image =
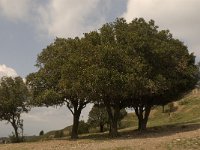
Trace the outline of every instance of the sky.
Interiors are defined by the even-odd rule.
[[[160,27],[159,29],[169,29],[173,36],[181,40],[188,46],[188,50],[196,55],[196,61],[200,61],[200,43],[199,39],[200,31],[200,19],[199,15],[200,5],[200,0],[117,0],[35,0],[19,0],[15,1],[11,0],[0,0],[0,76],[20,76],[24,78],[29,74],[37,70],[35,66],[37,55],[48,45],[53,42],[56,37],[61,37],[66,38],[70,37],[81,36],[85,33],[94,30],[98,30],[104,23],[113,21],[118,17],[124,17],[129,22],[137,17],[142,17],[147,21],[151,19],[155,20],[156,25]],[[57,129],[61,129],[72,123],[72,116],[65,106],[54,108],[55,107],[43,108],[34,108],[27,114],[23,114],[22,117],[24,120],[24,129],[25,135],[38,135],[41,130],[48,131]],[[5,122],[0,122],[0,137],[10,135],[12,131],[12,127]],[[86,120],[88,113],[92,106],[90,105],[83,110],[80,118]]]

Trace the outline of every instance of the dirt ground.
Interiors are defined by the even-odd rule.
[[[166,150],[177,149],[200,149],[200,125],[196,123],[196,125],[185,126],[171,127],[171,130],[169,127],[165,129],[161,130],[156,130],[156,128],[154,128],[148,132],[144,134],[140,134],[135,131],[134,132],[130,132],[124,133],[121,137],[114,139],[107,139],[105,138],[101,139],[90,138],[89,140],[88,138],[84,139],[80,139],[76,141],[66,140],[54,140],[31,143],[10,144],[0,145],[0,150],[156,150],[163,150],[168,149]],[[197,139],[198,138],[198,142],[194,143],[194,146],[196,143],[196,147],[195,147],[184,145],[184,143],[190,142],[188,143],[191,144],[190,140],[186,140],[185,140],[183,144],[179,144],[178,143],[184,139]]]

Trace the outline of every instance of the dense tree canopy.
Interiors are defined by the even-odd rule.
[[[39,68],[38,72],[30,74],[27,78],[27,82],[33,93],[33,104],[39,106],[43,105],[47,106],[60,105],[66,105],[73,115],[73,119],[72,138],[77,138],[79,118],[82,110],[90,101],[91,97],[91,90],[89,82],[87,81],[90,75],[88,67],[89,68],[93,60],[93,56],[90,50],[93,50],[88,42],[84,39],[74,38],[76,39],[61,39],[57,38],[54,43],[50,45],[45,49],[42,52],[38,57],[36,66]]]
[[[23,121],[21,118],[21,114],[25,112],[28,112],[30,108],[29,106],[30,96],[28,89],[26,85],[20,77],[13,78],[9,77],[2,77],[0,83],[0,120],[4,120],[9,122],[13,127],[14,128],[16,141],[14,142],[18,142],[20,141],[19,136],[19,129],[21,128],[23,131]]]
[[[53,105],[62,105],[66,104],[72,113],[74,118],[72,133],[72,138],[77,138],[77,131],[79,119],[81,111],[89,102],[100,103],[104,105],[107,111],[111,128],[110,133],[113,137],[117,135],[117,122],[119,118],[120,110],[129,107],[134,108],[139,121],[139,130],[145,130],[150,110],[153,105],[163,105],[176,100],[195,86],[197,79],[198,70],[195,64],[195,58],[193,54],[189,54],[187,47],[182,42],[177,39],[173,38],[172,34],[167,30],[163,30],[159,31],[153,20],[146,22],[143,18],[135,19],[128,24],[122,17],[114,22],[105,24],[97,31],[93,31],[89,33],[85,33],[83,38],[65,39],[58,38],[50,45],[39,54],[36,65],[39,69],[38,72],[30,74],[27,78],[28,84],[33,92],[34,104],[50,106]]]
[[[187,47],[182,42],[177,39],[174,39],[168,30],[159,31],[153,20],[147,22],[142,18],[133,20],[131,23],[126,23],[125,19],[117,19],[114,23],[106,24],[100,29],[100,40],[99,61],[97,65],[95,82],[97,83],[95,89],[101,95],[101,99],[107,108],[113,129],[114,135],[116,134],[116,122],[119,110],[125,107],[132,107],[134,108],[139,121],[139,129],[142,130],[146,128],[146,125],[151,108],[154,105],[162,105],[179,98],[194,87],[197,81],[197,68],[195,64],[195,58],[193,54],[189,54]],[[115,111],[110,111],[112,107]]]
[[[187,92],[193,88],[197,81],[197,73],[198,71],[195,65],[195,58],[193,54],[189,54],[186,46],[182,42],[177,39],[173,38],[169,31],[158,31],[152,20],[148,24],[142,19],[135,19],[130,25],[137,29],[136,32],[139,36],[140,42],[138,41],[136,44],[143,42],[143,45],[139,45],[139,49],[140,57],[144,60],[144,64],[148,67],[143,72],[143,77],[142,82],[139,79],[139,83],[144,83],[141,87],[145,87],[141,91],[136,90],[134,91],[138,91],[137,96],[133,96],[132,100],[131,100],[133,109],[134,108],[139,120],[139,129],[141,130],[145,129],[148,117],[150,110],[153,105],[162,105],[172,101],[176,100],[182,96]],[[140,85],[136,87],[139,89]]]

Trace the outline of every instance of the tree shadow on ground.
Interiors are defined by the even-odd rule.
[[[85,135],[80,136],[79,140],[80,139],[84,139],[99,140],[111,140],[116,139],[114,140],[119,140],[124,139],[122,140],[135,139],[151,138],[155,138],[168,136],[183,132],[194,131],[200,129],[200,123],[186,122],[184,124],[182,123],[173,124],[169,125],[157,126],[147,128],[147,130],[143,132],[139,132],[137,129],[133,130],[121,131],[119,137],[115,138],[110,138],[109,134],[107,133],[100,134],[100,133]]]

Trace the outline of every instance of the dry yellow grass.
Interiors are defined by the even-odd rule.
[[[0,150],[156,150],[166,150],[164,149],[170,150],[174,147],[170,147],[170,143],[173,143],[173,141],[179,141],[182,139],[193,139],[197,137],[200,137],[200,125],[193,125],[185,128],[177,127],[171,129],[167,129],[164,131],[155,132],[151,132],[146,134],[138,135],[138,133],[136,132],[132,134],[131,132],[125,134],[121,137],[116,139],[80,139],[76,141],[64,140],[55,140],[31,143],[10,144],[4,145],[0,145]]]

